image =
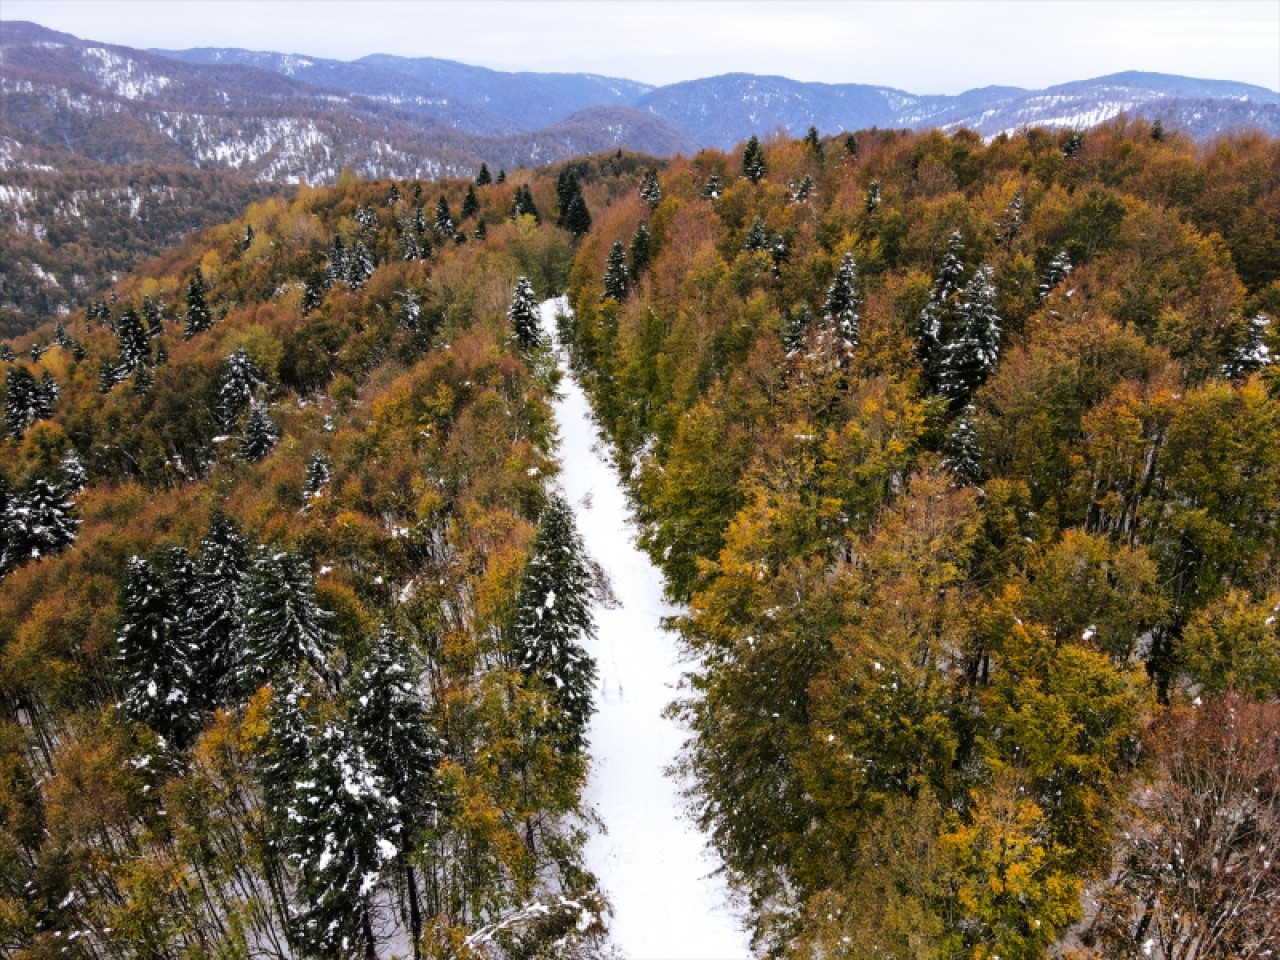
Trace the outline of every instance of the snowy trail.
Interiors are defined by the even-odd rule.
[[[587,400],[577,382],[565,374],[554,410],[561,438],[562,486],[588,551],[607,571],[620,604],[616,609],[596,609],[598,639],[585,644],[598,663],[600,677],[595,699],[597,710],[588,729],[593,764],[583,799],[603,820],[607,833],[593,832],[586,849],[586,864],[598,877],[615,910],[611,926],[612,942],[628,960],[743,960],[751,956],[748,938],[723,879],[712,875],[721,864],[696,827],[685,815],[678,784],[663,771],[676,757],[686,733],[662,712],[676,696],[682,668],[675,637],[660,627],[661,618],[679,612],[663,600],[663,577],[634,543],[635,531],[618,477],[595,446],[598,437]],[[563,298],[542,303],[542,325],[547,336],[554,336],[556,312],[569,310]]]

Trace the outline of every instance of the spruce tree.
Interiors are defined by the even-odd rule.
[[[923,366],[926,384],[931,389],[937,389],[942,355],[942,348],[953,300],[961,289],[964,267],[960,254],[963,250],[962,234],[956,230],[950,236],[927,303],[921,312],[917,328],[917,353]]]
[[[330,288],[339,282],[346,282],[349,274],[349,256],[347,248],[341,237],[335,234],[329,248],[325,270],[325,288]]]
[[[663,194],[656,171],[651,170],[646,172],[642,178],[639,192],[641,198],[651,209],[655,209],[662,200]]]
[[[500,168],[494,183],[500,184],[506,182],[506,177],[505,170]]]
[[[520,584],[513,621],[513,657],[525,675],[545,685],[564,719],[554,726],[569,749],[577,750],[583,746],[583,731],[592,711],[592,691],[596,676],[596,664],[581,646],[580,639],[594,635],[594,622],[591,610],[592,580],[581,538],[577,532],[569,506],[559,495],[550,496]]]
[[[88,476],[76,452],[72,450],[66,454],[59,465],[61,475],[59,483],[60,488],[66,496],[75,496],[84,490],[88,482]]]
[[[1223,376],[1234,379],[1245,377],[1271,364],[1274,359],[1265,341],[1266,330],[1270,323],[1270,318],[1264,314],[1258,313],[1246,324],[1240,343],[1233,352],[1231,357],[1222,367]]]
[[[0,578],[2,578],[18,565],[20,547],[17,541],[15,525],[14,508],[16,504],[14,494],[7,476],[0,471]]]
[[[859,340],[859,311],[860,300],[857,288],[857,267],[852,253],[846,253],[826,296],[823,306],[824,317],[847,350],[857,347]]]
[[[327,624],[330,617],[316,602],[314,582],[307,562],[297,554],[264,546],[258,548],[250,564],[245,587],[245,606],[242,635],[230,677],[232,691],[239,696],[249,695],[264,683],[287,674],[304,662],[323,674],[332,639]]]
[[[21,439],[29,427],[37,419],[39,386],[28,368],[21,365],[14,365],[9,368],[6,376],[4,422],[6,431],[12,436]]]
[[[171,553],[164,565],[155,565],[135,555],[129,559],[119,601],[120,621],[115,640],[116,673],[123,694],[120,707],[133,719],[145,724],[181,748],[200,725],[190,702],[193,679],[187,633],[178,603],[178,583],[186,579],[191,561],[179,547]]]
[[[998,359],[1001,333],[993,269],[985,265],[980,267],[962,293],[957,297],[954,315],[954,326],[942,351],[939,370],[939,392],[956,407],[962,407],[985,380]]]
[[[223,429],[230,429],[243,411],[249,406],[257,389],[264,381],[251,357],[241,346],[224,359],[218,380],[218,395],[215,404],[215,414]]]
[[[864,205],[865,209],[868,214],[874,213],[879,207],[882,201],[881,194],[881,185],[879,180],[873,180],[869,183]]]
[[[229,685],[242,635],[249,565],[248,544],[236,523],[224,514],[216,512],[200,545],[200,553],[195,570],[195,584],[190,596],[189,615],[193,674],[200,695],[208,707],[219,702],[230,693]]]
[[[946,439],[944,450],[946,457],[943,464],[952,474],[960,485],[975,485],[981,482],[983,476],[981,466],[978,438],[975,426],[976,412],[973,404],[968,404],[955,422]]]
[[[307,316],[316,310],[323,302],[326,287],[325,274],[313,270],[308,276],[305,282],[300,304],[302,315]]]
[[[12,362],[17,358],[12,348],[9,343],[4,342],[0,344],[0,361],[7,362]]]
[[[1020,189],[1015,194],[1006,207],[1002,217],[996,222],[996,242],[1009,250],[1013,242],[1021,232],[1023,225],[1023,201]]]
[[[604,293],[601,300],[611,298],[620,303],[626,299],[629,287],[626,253],[621,241],[616,241],[612,247],[608,258],[607,267],[604,279]]]
[[[529,187],[525,185],[516,186],[511,211],[511,217],[516,218],[524,215],[533,216],[535,223],[540,223],[541,219],[532,197]]]
[[[475,179],[475,184],[479,186],[485,186],[492,183],[492,177],[486,163],[482,162],[478,173]]]
[[[807,304],[801,304],[798,308],[786,314],[782,333],[782,345],[788,356],[794,356],[803,348],[805,339],[812,322],[811,310]]]
[[[508,312],[508,319],[511,325],[513,335],[520,350],[527,352],[536,349],[541,341],[539,329],[539,311],[534,291],[528,279],[522,276],[517,279]]]
[[[641,221],[638,225],[630,245],[629,255],[631,280],[633,284],[638,283],[642,275],[647,271],[650,260],[650,251],[651,237],[645,222]]]
[[[118,365],[124,376],[132,374],[150,361],[150,335],[140,316],[131,306],[130,307],[124,310],[114,325],[114,330],[118,343]]]
[[[394,206],[400,202],[402,197],[397,185],[393,182],[388,190],[387,205],[390,206]]]
[[[30,481],[23,495],[14,500],[9,511],[11,549],[17,561],[24,562],[59,553],[75,542],[79,521],[75,507],[60,484],[42,477],[36,477]]]
[[[767,174],[767,165],[757,136],[753,134],[747,143],[743,155],[743,176],[755,185]]]
[[[1068,252],[1064,249],[1060,251],[1048,264],[1042,277],[1038,290],[1040,299],[1044,300],[1070,273],[1073,268]]]
[[[346,282],[352,289],[363,289],[367,281],[373,274],[375,270],[375,262],[373,256],[362,240],[357,240],[353,246],[347,261],[347,269]]]
[[[720,178],[718,174],[713,173],[708,180],[702,189],[701,196],[705,199],[717,200],[723,192],[723,187]]]
[[[187,286],[186,297],[186,327],[185,336],[189,338],[210,328],[213,320],[205,299],[208,288],[201,269],[198,264]]]
[[[572,198],[565,216],[564,227],[576,237],[583,236],[591,229],[592,219],[584,198],[580,192]]]
[[[769,237],[762,218],[757,215],[748,231],[743,247],[747,252],[767,251],[769,247]]]
[[[441,195],[438,200],[434,214],[433,227],[436,232],[447,238],[452,237],[455,232],[455,226],[446,197]]]
[[[473,185],[468,185],[461,208],[460,217],[464,221],[478,213],[479,209],[478,199]]]
[[[312,454],[308,462],[304,478],[304,494],[309,498],[316,498],[320,492],[331,480],[332,467],[328,459],[322,451],[316,450]]]
[[[266,457],[278,441],[280,434],[266,407],[257,401],[252,401],[249,407],[249,414],[239,446],[238,451],[241,458],[251,463],[257,463]]]
[[[824,151],[819,132],[816,126],[811,125],[803,141],[805,146],[813,156],[820,160],[823,156]]]

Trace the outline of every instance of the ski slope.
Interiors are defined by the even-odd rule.
[[[687,734],[662,712],[678,694],[677,686],[684,669],[674,635],[661,629],[660,620],[679,611],[664,601],[662,575],[634,543],[635,532],[619,479],[600,450],[588,402],[577,382],[566,371],[554,409],[561,441],[562,486],[590,555],[606,569],[619,603],[612,609],[595,608],[598,638],[585,644],[599,666],[596,712],[588,728],[592,766],[583,801],[603,820],[604,832],[594,831],[586,847],[586,860],[615,909],[610,932],[618,952],[629,960],[743,960],[750,957],[749,939],[724,879],[716,874],[721,862],[707,847],[700,831],[685,815],[679,784],[667,772]],[[556,312],[569,310],[564,298],[541,304],[543,331],[553,338]]]

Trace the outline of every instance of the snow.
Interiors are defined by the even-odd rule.
[[[566,374],[554,410],[561,438],[562,486],[590,555],[607,571],[619,602],[609,609],[595,608],[598,638],[583,643],[597,662],[600,676],[595,698],[596,712],[587,730],[593,762],[583,800],[603,821],[604,831],[593,830],[585,850],[586,861],[613,906],[611,941],[630,960],[741,960],[751,956],[749,937],[739,915],[743,912],[719,871],[723,865],[686,814],[679,781],[667,773],[688,733],[662,712],[677,695],[681,676],[693,665],[682,660],[675,636],[661,628],[661,619],[680,612],[664,601],[662,576],[635,544],[635,530],[617,474],[596,448],[596,431],[587,401],[579,385]],[[569,310],[564,298],[541,304],[542,327],[553,343],[556,313]]]

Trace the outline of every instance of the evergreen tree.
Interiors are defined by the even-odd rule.
[[[464,221],[478,213],[479,207],[478,199],[473,185],[468,185],[467,190],[462,205],[460,215],[462,220]]]
[[[767,173],[767,165],[757,136],[753,134],[746,145],[743,155],[743,169],[744,177],[754,184],[759,183]]]
[[[37,476],[29,484],[24,494],[13,501],[9,511],[10,548],[16,560],[23,562],[59,553],[74,543],[79,524],[74,505],[59,484]]]
[[[409,857],[435,808],[434,773],[442,753],[440,741],[428,720],[425,705],[419,693],[419,672],[409,649],[391,629],[384,625],[353,677],[347,698],[349,703],[347,725],[351,740],[369,761],[394,805],[390,827],[399,869],[404,875],[409,904],[410,931],[415,939],[421,936],[422,917],[417,895],[417,883]]]
[[[1070,273],[1073,269],[1068,252],[1064,249],[1059,252],[1049,263],[1039,285],[1039,295],[1041,300],[1046,299],[1049,295]]]
[[[4,420],[6,431],[15,438],[21,438],[38,417],[39,405],[39,386],[28,368],[20,364],[9,367],[5,384],[5,405]]]
[[[246,228],[238,247],[241,252],[245,252],[249,250],[255,238],[255,233],[252,224],[247,224]]]
[[[532,216],[537,224],[541,222],[540,216],[527,185],[516,186],[510,215],[513,219],[523,215]]]
[[[14,511],[16,500],[7,476],[0,471],[0,578],[2,578],[18,565],[20,546],[18,542]]]
[[[619,303],[626,299],[629,286],[626,259],[626,253],[621,242],[617,240],[611,249],[608,260],[606,272],[604,279],[604,293],[602,299],[613,299]]]
[[[254,400],[249,407],[249,416],[240,442],[238,451],[241,458],[251,463],[260,462],[273,449],[279,438],[279,430],[265,406]]]
[[[803,141],[804,145],[815,158],[821,159],[824,151],[818,129],[811,125]]]
[[[379,221],[377,212],[370,206],[362,204],[356,207],[353,218],[362,227],[362,233],[370,231],[378,227]]]
[[[656,171],[651,170],[646,172],[642,178],[639,192],[641,198],[651,209],[655,209],[661,201],[663,195]]]
[[[533,288],[528,279],[522,276],[517,279],[508,312],[508,318],[519,349],[526,352],[536,349],[541,342],[539,328],[539,311]]]
[[[782,336],[782,345],[788,356],[795,356],[803,347],[805,338],[812,322],[812,318],[809,306],[802,303],[796,310],[788,312],[785,318]]]
[[[88,482],[88,476],[76,452],[72,450],[66,454],[60,464],[61,477],[60,486],[66,496],[74,496],[83,491]]]
[[[1083,145],[1083,137],[1081,133],[1077,131],[1072,131],[1063,147],[1063,155],[1068,158],[1074,157],[1079,152]]]
[[[153,340],[163,332],[163,312],[162,305],[158,305],[149,295],[144,295],[141,307],[141,315],[147,326],[148,334]]]
[[[803,203],[807,202],[811,195],[815,185],[812,175],[805,174],[798,185],[789,183],[789,187],[792,189],[791,202],[798,203]]]
[[[421,251],[417,237],[411,228],[402,228],[399,234],[398,241],[400,245],[402,260],[410,262],[421,258]]]
[[[154,385],[154,376],[149,367],[142,365],[135,370],[132,380],[131,393],[136,396],[140,396],[144,395],[150,391]]]
[[[489,185],[493,182],[492,177],[486,163],[482,162],[478,173],[475,180],[475,184],[481,186]]]
[[[859,310],[860,300],[857,289],[857,269],[852,253],[846,253],[825,298],[822,313],[847,350],[856,347],[859,341]]]
[[[357,239],[348,258],[346,282],[354,289],[363,289],[367,281],[373,274],[375,270],[375,260],[363,241]]]
[[[186,297],[186,329],[185,336],[188,338],[206,330],[212,325],[213,319],[205,299],[208,287],[198,264],[187,286]]]
[[[562,712],[564,721],[556,726],[569,750],[582,748],[582,734],[592,710],[591,696],[596,676],[596,664],[580,645],[580,639],[594,635],[594,620],[591,612],[592,580],[581,538],[575,529],[570,506],[560,497],[553,494],[545,508],[518,593],[513,623],[513,656],[525,675],[546,684],[554,702]]]
[[[345,244],[340,236],[335,235],[332,241],[328,252],[325,273],[325,288],[330,288],[339,282],[346,282],[349,274],[349,255]]]
[[[452,237],[455,232],[455,227],[451,212],[446,198],[441,194],[435,209],[433,224],[434,230],[445,237]]]
[[[330,617],[316,602],[314,582],[307,562],[295,553],[259,546],[250,564],[245,589],[245,607],[242,636],[231,673],[231,689],[238,695],[248,695],[265,683],[290,672],[304,662],[323,673],[332,639],[326,624]]]
[[[1151,128],[1150,135],[1151,139],[1156,142],[1162,142],[1165,138],[1165,130],[1161,119],[1157,118],[1154,122]]]
[[[215,404],[215,413],[223,429],[231,429],[241,412],[249,406],[257,389],[264,381],[251,357],[240,347],[224,359],[218,380],[218,395]]]
[[[487,237],[487,227],[485,222],[482,219],[477,225],[474,234],[475,239],[482,240]]]
[[[742,249],[750,252],[767,251],[770,245],[768,235],[762,218],[757,216],[749,229]]]
[[[332,468],[328,459],[322,451],[315,450],[308,461],[304,479],[304,493],[309,499],[318,496],[320,492],[331,481]]]
[[[0,361],[7,362],[12,362],[17,358],[12,348],[9,343],[5,342],[0,344]]]
[[[867,187],[867,201],[865,204],[868,214],[873,214],[878,210],[881,203],[881,192],[879,192],[879,180],[872,180]]]
[[[981,482],[982,476],[978,438],[974,423],[976,412],[972,404],[968,404],[957,419],[947,437],[944,447],[946,455],[944,465],[953,475],[960,485],[975,485]]]
[[[388,190],[387,206],[394,206],[401,201],[402,197],[397,185],[393,182]]]
[[[851,159],[856,159],[858,151],[858,139],[856,134],[849,134],[845,137],[844,144],[846,155]]]
[[[962,236],[958,230],[951,234],[928,301],[921,312],[917,330],[917,351],[924,370],[926,384],[932,389],[937,389],[946,322],[953,300],[961,288],[964,266],[960,256],[963,249]]]
[[[1002,217],[996,222],[996,242],[1008,250],[1023,228],[1023,216],[1022,212],[1023,202],[1021,192],[1019,189],[1006,207]]]
[[[313,270],[306,279],[301,299],[301,311],[303,316],[307,316],[316,310],[323,302],[326,287],[325,274]]]
[[[1240,343],[1222,369],[1223,376],[1234,379],[1244,377],[1271,364],[1273,360],[1270,350],[1265,341],[1266,330],[1270,323],[1270,318],[1260,312],[1247,323]]]
[[[956,407],[962,407],[984,381],[995,364],[999,354],[1001,333],[992,268],[984,265],[980,268],[957,299],[954,315],[954,327],[942,351],[939,372],[939,392]]]
[[[121,706],[131,718],[149,726],[163,737],[182,747],[198,727],[189,699],[193,684],[188,643],[177,601],[178,593],[167,580],[170,576],[182,581],[191,561],[178,547],[163,566],[158,567],[135,555],[129,559],[120,595],[120,621],[115,640],[115,656],[117,677],[123,693]]]
[[[505,170],[500,168],[499,172],[495,180],[495,183],[500,184],[506,182],[506,177]]]
[[[632,283],[638,283],[642,275],[648,268],[650,260],[650,251],[651,237],[645,222],[641,221],[638,225],[630,245],[630,272]]]
[[[191,592],[188,618],[191,641],[193,674],[200,697],[206,706],[213,706],[231,692],[228,688],[242,634],[249,564],[248,544],[236,523],[222,512],[216,512],[200,545],[200,553],[195,572],[195,583]]]
[[[400,305],[397,311],[397,324],[402,330],[418,330],[421,316],[421,299],[413,289],[405,289],[399,295]]]
[[[124,377],[133,373],[150,361],[150,335],[138,313],[131,307],[124,310],[114,325],[114,330],[118,343],[118,365]]]
[[[565,215],[563,226],[575,236],[579,237],[584,235],[591,229],[592,219],[584,198],[579,191],[572,199]]]
[[[705,199],[717,200],[723,192],[722,184],[719,175],[713,173],[709,178],[707,182],[702,189],[701,196]]]

